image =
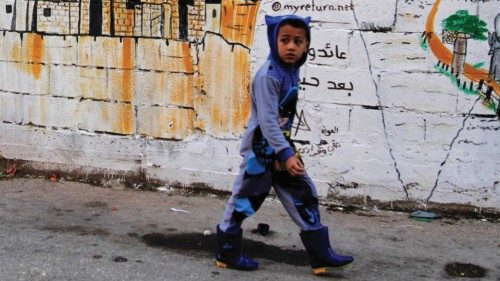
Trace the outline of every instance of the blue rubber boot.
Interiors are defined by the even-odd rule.
[[[354,261],[353,257],[337,255],[332,249],[330,245],[328,232],[328,228],[326,227],[312,231],[304,231],[299,234],[305,247],[310,259],[311,266],[315,275],[321,275],[327,273],[329,269],[342,269],[347,267]]]
[[[241,270],[255,270],[258,266],[257,262],[243,255],[241,251],[242,232],[241,228],[238,233],[234,234],[227,234],[220,230],[219,226],[217,226],[217,250],[215,264],[218,267],[225,268],[229,268]]]

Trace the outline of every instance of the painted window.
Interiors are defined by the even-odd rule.
[[[51,8],[44,8],[43,11],[43,15],[46,17],[50,17],[51,15]]]

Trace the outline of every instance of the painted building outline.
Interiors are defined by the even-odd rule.
[[[71,35],[112,36],[174,39],[187,41],[198,39],[203,35],[202,31],[219,32],[222,18],[220,14],[222,2],[221,0],[130,0],[10,0],[2,6],[0,16],[4,17],[4,21],[0,23],[0,30],[27,32],[52,35]]]

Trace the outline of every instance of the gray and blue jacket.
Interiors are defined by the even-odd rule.
[[[250,176],[264,173],[270,166],[274,159],[282,162],[294,155],[293,144],[290,140],[290,134],[296,110],[296,104],[298,95],[299,67],[305,63],[307,56],[307,51],[295,65],[291,66],[285,64],[279,57],[277,45],[277,37],[280,24],[289,20],[302,22],[306,28],[307,39],[310,43],[309,17],[303,18],[293,15],[285,16],[266,16],[267,32],[270,49],[270,54],[267,60],[258,70],[252,82],[251,91],[251,115],[247,129],[243,136],[240,152],[245,159],[245,174]]]

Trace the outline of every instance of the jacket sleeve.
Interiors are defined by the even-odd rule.
[[[258,79],[253,81],[252,89],[254,102],[256,107],[259,124],[264,137],[266,138],[270,145],[276,153],[280,161],[284,161],[294,155],[289,143],[284,136],[279,127],[279,115],[278,108],[279,102],[280,84],[278,80],[267,75],[261,77]]]

